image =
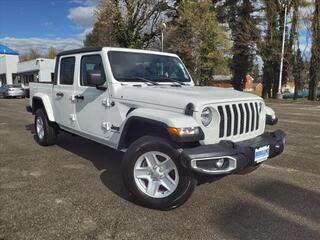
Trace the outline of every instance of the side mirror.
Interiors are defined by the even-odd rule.
[[[85,73],[87,73],[87,80],[89,84],[89,85],[98,87],[103,85],[105,82],[106,81],[102,75],[102,74],[100,70],[89,70]]]

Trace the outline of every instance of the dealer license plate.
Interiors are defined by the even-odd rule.
[[[266,146],[265,146],[255,149],[255,162],[258,163],[262,162],[268,159],[269,155],[269,145],[268,145]]]

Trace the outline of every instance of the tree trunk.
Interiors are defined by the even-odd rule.
[[[263,70],[263,83],[262,96],[264,99],[269,98],[271,98],[271,83],[270,79],[272,79],[272,69],[269,63],[267,62],[265,62]]]

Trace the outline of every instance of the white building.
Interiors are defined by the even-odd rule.
[[[30,81],[31,82],[48,82],[52,81],[53,77],[55,64],[55,60],[53,59],[38,58],[36,59],[23,62],[19,62],[17,66],[17,72],[15,80],[14,78],[14,83],[26,85],[28,85]]]
[[[4,85],[5,84],[12,84],[14,79],[17,72],[17,68],[19,60],[19,57],[18,53],[11,49],[5,46],[0,44],[0,86]]]
[[[51,59],[39,58],[29,61],[19,62],[19,57],[18,53],[11,49],[3,45],[0,45],[0,86],[7,84],[21,84],[24,86],[28,86],[30,82],[48,82],[52,81],[54,72],[55,63],[55,59]]]

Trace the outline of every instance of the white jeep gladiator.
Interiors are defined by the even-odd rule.
[[[145,206],[158,209],[171,209],[182,205],[191,195],[197,182],[209,182],[216,178],[230,174],[250,172],[266,160],[283,152],[285,141],[285,133],[281,130],[265,133],[265,124],[276,124],[277,119],[273,110],[265,105],[264,101],[259,96],[230,89],[196,86],[178,55],[159,52],[129,49],[101,47],[97,48],[86,48],[61,52],[57,56],[53,83],[30,83],[30,104],[26,109],[35,115],[35,138],[40,145],[46,146],[55,144],[59,131],[64,131],[90,139],[125,153],[122,163],[124,183],[137,201]]]

